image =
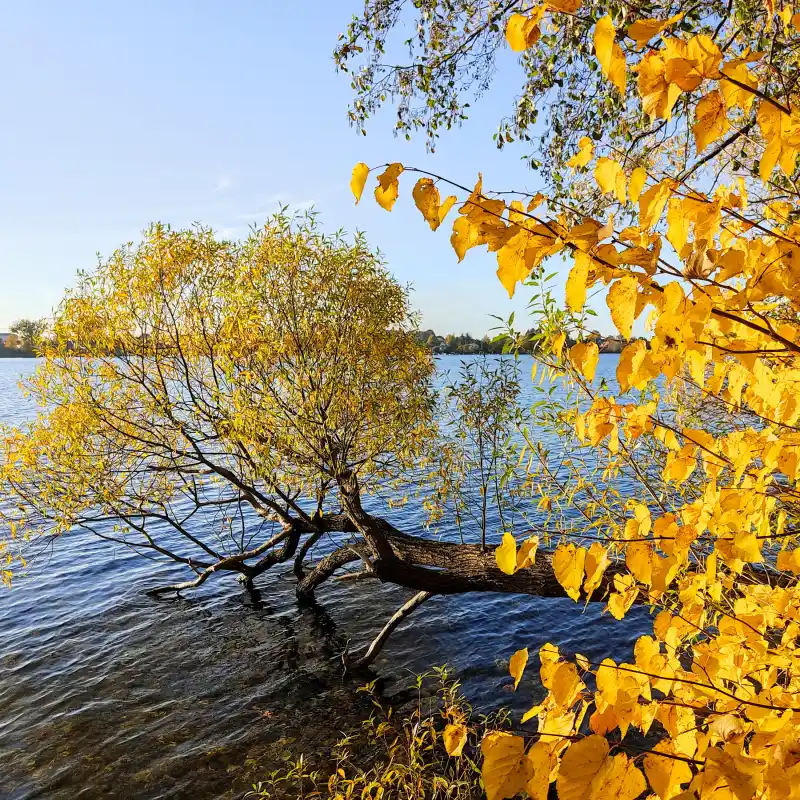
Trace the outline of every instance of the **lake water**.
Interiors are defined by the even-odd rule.
[[[367,643],[409,594],[371,581],[328,582],[319,590],[317,606],[299,606],[288,566],[260,578],[261,603],[254,603],[232,577],[222,576],[180,600],[147,598],[144,590],[182,574],[85,534],[68,534],[58,541],[51,554],[9,591],[0,589],[0,798],[190,798],[197,799],[238,797],[286,755],[326,751],[342,730],[355,727],[366,711],[365,698],[354,691],[363,680],[342,673],[340,652],[349,638],[354,649]],[[473,594],[429,600],[393,635],[374,666],[387,697],[405,685],[411,674],[448,662],[475,708],[486,709],[506,705],[523,712],[538,689],[536,668],[528,671],[515,695],[508,692],[507,658],[520,646],[534,652],[546,641],[556,642],[567,652],[580,651],[596,662],[607,656],[627,656],[635,639],[650,627],[646,609],[634,609],[620,625],[594,605],[586,611],[569,600],[546,600],[508,595]],[[16,387],[20,376],[34,370],[34,360],[0,360],[0,420],[21,421],[34,412]],[[391,512],[396,526],[414,532],[421,517],[409,507]],[[597,374],[613,382],[617,356],[602,356]],[[525,401],[533,399],[527,359],[522,362]],[[458,357],[441,357],[440,369],[458,370]]]

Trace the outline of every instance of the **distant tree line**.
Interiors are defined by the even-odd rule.
[[[492,338],[488,334],[479,339],[475,338],[470,333],[439,335],[431,329],[416,332],[418,341],[436,354],[456,354],[460,355],[481,354],[501,354],[509,341],[507,336],[502,334]],[[516,339],[518,353],[534,353],[538,347],[538,330],[530,329]]]
[[[39,338],[45,330],[46,326],[45,320],[20,319],[12,324],[8,333],[0,335],[0,357],[31,357],[36,355],[36,350]]]
[[[521,334],[515,334],[513,343],[505,333],[494,337],[486,335],[480,340],[466,332],[459,335],[451,334],[440,336],[431,329],[419,331],[416,334],[418,341],[436,354],[455,354],[459,355],[480,354],[500,354],[511,350],[521,353],[534,353],[538,351],[542,337],[538,329],[532,328]],[[595,331],[586,338],[597,342],[601,353],[619,353],[629,341],[633,341],[638,337],[628,340],[616,335],[606,337]],[[571,346],[577,341],[571,336],[567,336],[566,345]]]

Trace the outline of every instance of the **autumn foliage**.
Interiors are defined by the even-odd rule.
[[[523,794],[545,800],[552,782],[560,799],[657,797],[661,800],[800,799],[800,605],[797,497],[800,475],[800,200],[796,183],[800,130],[797,59],[800,19],[790,4],[720,5],[702,18],[695,7],[655,18],[631,5],[556,0],[541,5],[495,4],[484,14],[531,69],[540,43],[582,26],[610,97],[646,130],[622,148],[620,134],[583,136],[565,162],[567,184],[594,183],[592,207],[614,211],[598,219],[560,193],[513,195],[487,191],[480,176],[472,189],[443,176],[395,163],[376,168],[375,200],[391,212],[407,173],[416,174],[411,198],[433,231],[452,218],[450,241],[460,262],[471,248],[484,247],[497,258],[497,276],[509,293],[528,286],[547,321],[547,354],[538,357],[549,380],[564,380],[570,400],[547,408],[546,420],[597,461],[595,480],[589,482],[580,458],[565,459],[557,476],[536,441],[529,441],[529,468],[549,515],[553,571],[566,593],[580,604],[603,592],[608,613],[621,621],[635,602],[652,608],[653,632],[639,639],[628,661],[595,663],[547,643],[535,658],[547,696],[523,716],[531,734],[493,732],[483,737],[483,780],[489,800]],[[613,323],[624,338],[644,319],[650,341],[629,343],[619,358],[616,388],[594,383],[599,353],[588,328],[585,309],[588,297],[605,297]],[[510,576],[535,564],[540,543],[536,536],[520,542],[507,532],[495,554],[499,568]],[[554,305],[542,266],[558,254],[564,261],[566,296]],[[371,173],[366,164],[354,168],[350,187],[360,200]],[[516,687],[530,657],[523,648],[509,662]],[[566,349],[566,328],[581,333],[579,342]],[[614,486],[621,475],[635,488],[623,495]],[[432,80],[436,65],[429,60],[418,71]],[[474,25],[472,42],[491,35]],[[433,109],[441,98],[430,88]]]

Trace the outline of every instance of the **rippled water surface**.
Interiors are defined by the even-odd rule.
[[[340,652],[349,638],[355,648],[369,641],[408,594],[395,588],[354,581],[326,584],[318,593],[318,605],[299,607],[287,569],[261,578],[261,602],[254,602],[231,577],[222,577],[181,600],[151,600],[142,591],[172,576],[171,570],[81,533],[64,536],[46,559],[9,591],[0,590],[0,798],[237,798],[287,753],[323,751],[365,712],[365,696],[356,694],[357,679],[342,674]],[[528,708],[537,670],[529,670],[516,694],[508,694],[505,661],[519,647],[537,648],[549,640],[596,660],[626,651],[648,622],[645,609],[633,609],[623,626],[570,602],[500,595],[478,594],[430,600],[391,638],[375,666],[387,693],[395,692],[409,675],[445,662],[453,666],[474,706]],[[34,370],[33,360],[0,359],[0,420],[21,421],[34,412],[16,388],[20,375]],[[395,525],[412,530],[417,522],[412,509],[395,511]],[[612,378],[617,358],[603,355],[597,373]],[[457,370],[456,357],[443,357],[439,366]]]

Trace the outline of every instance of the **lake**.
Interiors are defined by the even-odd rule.
[[[181,599],[151,599],[143,591],[183,574],[80,532],[63,536],[27,577],[18,577],[12,590],[0,590],[0,799],[31,798],[238,798],[285,755],[326,751],[343,729],[354,728],[367,710],[364,695],[355,693],[363,678],[343,674],[340,653],[349,638],[353,649],[366,644],[410,593],[368,581],[327,582],[319,591],[317,606],[299,606],[289,564],[260,578],[261,602],[254,602],[231,576],[221,576]],[[406,685],[409,676],[445,662],[451,665],[473,707],[483,710],[508,705],[521,713],[539,688],[534,660],[515,695],[508,691],[507,660],[514,651],[527,645],[533,654],[546,640],[556,642],[567,652],[580,651],[596,662],[607,656],[628,656],[634,639],[651,628],[647,609],[635,607],[621,624],[601,613],[601,603],[586,610],[568,600],[546,600],[508,595],[474,594],[428,600],[391,638],[373,668],[387,696]],[[35,368],[34,360],[0,359],[0,420],[18,423],[36,411],[23,398],[16,382]],[[422,515],[411,505],[391,512],[396,527],[418,532]],[[596,374],[612,383],[618,356],[603,355]],[[533,400],[529,358],[521,361],[525,403]],[[439,357],[439,370],[458,370],[460,357]]]

